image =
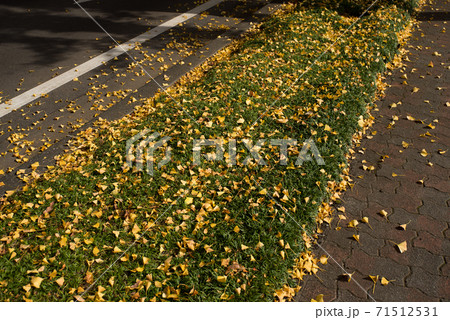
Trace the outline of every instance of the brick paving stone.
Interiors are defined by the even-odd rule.
[[[342,291],[346,291],[350,293],[354,296],[361,299],[365,299],[366,301],[370,301],[370,291],[374,283],[366,275],[362,275],[357,272],[355,272],[352,277],[352,280],[349,282],[343,278],[336,282],[337,284],[338,300],[340,299],[338,294]]]
[[[432,175],[428,177],[424,184],[426,187],[430,187],[438,190],[445,193],[450,193],[450,180],[442,180],[442,177],[440,177]]]
[[[428,232],[424,231],[418,231],[418,235],[417,238],[413,240],[413,245],[416,247],[423,248],[436,255],[444,255],[450,253],[450,242],[442,237],[442,234],[434,235]]]
[[[407,277],[406,282],[407,286],[410,287],[415,288],[421,291],[427,295],[431,297],[440,298],[438,297],[439,293],[440,285],[442,285],[442,277],[431,274],[427,272],[421,268],[417,267],[411,267],[411,274]]]
[[[367,298],[361,298],[354,295],[350,292],[347,290],[341,290],[339,291],[338,292],[338,297],[336,301],[346,301],[359,302],[363,302],[367,301]]]
[[[449,302],[450,300],[450,277],[441,277],[440,279],[440,283],[438,291],[438,295],[439,295],[441,301]]]
[[[376,256],[380,255],[379,254],[379,248],[384,246],[385,240],[381,238],[375,237],[366,232],[362,231],[358,231],[359,236],[359,243],[354,245],[359,249],[369,255]]]
[[[412,220],[409,220],[411,221],[407,226],[408,229],[416,230],[423,230],[435,235],[444,234],[444,238],[446,234],[442,233],[447,229],[448,226],[447,223],[433,219],[432,217],[425,215],[419,215],[416,219]],[[402,223],[407,223],[408,221],[402,221]]]
[[[378,285],[375,290],[373,296],[376,300],[381,302],[385,301],[392,302],[398,302],[396,301],[402,302],[406,301],[411,302],[420,302],[439,301],[439,299],[435,297],[431,297],[425,294],[419,290],[414,288],[404,287],[399,287],[393,284],[389,284],[385,286]],[[399,291],[403,291],[403,295],[398,294]]]
[[[444,21],[420,21],[407,45],[409,61],[405,61],[404,68],[392,71],[392,75],[387,77],[388,87],[383,98],[376,102],[377,108],[372,112],[376,122],[368,132],[378,132],[370,139],[364,138],[355,149],[363,152],[356,152],[350,162],[350,174],[354,181],[354,187],[346,191],[335,208],[344,206],[347,219],[339,221],[336,214],[330,226],[323,226],[324,234],[318,239],[322,245],[346,271],[354,274],[350,282],[343,280],[341,268],[329,259],[329,264],[322,266],[316,277],[306,275],[295,301],[309,301],[320,293],[325,294],[325,301],[372,301],[371,296],[378,301],[450,301],[450,218],[450,166],[449,153],[439,154],[438,149],[450,150],[450,109],[444,105],[448,100],[448,90],[436,90],[437,86],[448,87],[449,82],[447,49],[450,42],[449,36],[440,32],[444,26]],[[450,12],[450,0],[446,0],[423,6],[421,10],[426,12],[439,11]],[[372,294],[373,283],[369,275],[383,277],[393,281],[384,287],[378,281]],[[407,241],[407,250],[401,254],[394,244]],[[391,129],[386,129],[394,114],[400,118]],[[346,226],[354,218],[360,222],[356,229]],[[376,166],[374,171],[363,171],[363,164]],[[408,85],[403,85],[403,72],[408,75]],[[368,217],[370,226],[361,222],[361,217]],[[387,219],[379,214],[382,209],[389,213]],[[411,116],[424,122],[406,120],[406,116]],[[324,253],[317,247],[314,251],[318,257]],[[355,233],[360,235],[359,243],[352,238]],[[425,158],[421,153],[423,148],[429,153]],[[412,93],[412,87],[421,88],[417,93]],[[400,224],[407,224],[406,230],[399,229]],[[434,62],[434,68],[428,67],[429,60]],[[398,103],[396,108],[387,107],[393,103]],[[403,140],[410,145],[406,148],[402,145]],[[432,55],[436,51],[443,55],[439,56]],[[381,161],[383,154],[389,157]],[[435,129],[426,126],[431,123]]]

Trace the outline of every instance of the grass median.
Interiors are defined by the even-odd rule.
[[[354,135],[362,130],[377,89],[377,79],[398,51],[398,35],[409,23],[410,2],[398,1],[397,6],[379,4],[358,21],[356,15],[371,4],[367,1],[355,2],[337,1],[335,7],[308,1],[302,5],[288,6],[285,11],[270,18],[256,31],[232,49],[225,49],[210,65],[207,71],[197,70],[203,76],[197,81],[182,81],[167,92],[141,102],[132,115],[111,123],[101,121],[74,140],[72,151],[59,157],[58,164],[21,190],[1,200],[0,294],[1,300],[64,301],[76,300],[106,301],[267,301],[290,299],[298,289],[298,281],[306,273],[316,273],[321,262],[308,251],[316,226],[317,217],[325,216],[329,201],[335,197],[334,193],[346,186],[347,157]],[[126,164],[126,141],[145,129],[170,139],[171,160],[159,169],[156,165],[165,155],[164,147],[154,154],[154,173],[150,175]],[[194,163],[194,140],[219,139],[224,145],[224,158],[214,160],[202,158],[199,165]],[[289,144],[286,165],[280,157],[280,147],[270,144],[270,140],[296,139],[297,145]],[[305,141],[312,141],[320,154],[323,164],[310,151],[298,162]],[[261,147],[257,150],[265,164],[258,163],[247,146],[259,142]],[[216,150],[213,146],[202,146],[202,155]]]

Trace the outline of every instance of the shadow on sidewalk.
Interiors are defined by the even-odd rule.
[[[450,19],[450,12],[446,11],[442,11],[440,12],[419,12],[417,15],[417,20],[422,21],[449,21]]]

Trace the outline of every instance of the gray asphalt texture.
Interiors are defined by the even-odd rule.
[[[39,172],[45,171],[45,166],[54,164],[54,157],[65,150],[70,139],[82,130],[88,128],[98,118],[111,120],[120,118],[133,111],[135,104],[128,102],[153,96],[160,87],[137,65],[130,67],[132,60],[125,52],[116,59],[81,76],[75,81],[66,84],[27,105],[0,118],[0,174],[0,195],[24,185],[17,172],[23,170],[29,172],[31,163],[40,162]],[[72,0],[61,1],[37,0],[19,1],[6,0],[0,4],[1,27],[0,32],[0,104],[114,47],[114,43]],[[142,44],[138,49],[129,51],[133,58],[163,87],[169,87],[182,76],[200,64],[250,27],[252,23],[259,21],[272,11],[265,6],[271,1],[259,0],[240,1],[228,0]],[[118,43],[125,42],[170,19],[208,1],[185,1],[93,0],[81,4]],[[269,6],[275,8],[277,3]]]

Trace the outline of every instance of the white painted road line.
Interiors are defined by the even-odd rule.
[[[74,79],[96,68],[122,54],[136,47],[136,43],[142,43],[149,40],[182,23],[226,0],[211,0],[207,2],[175,17],[136,37],[121,45],[122,48],[116,47],[85,62],[69,70],[64,73],[41,84],[13,98],[6,103],[0,104],[0,118],[8,114],[14,110],[18,109],[26,105],[39,98],[41,95],[46,94],[68,83]]]

